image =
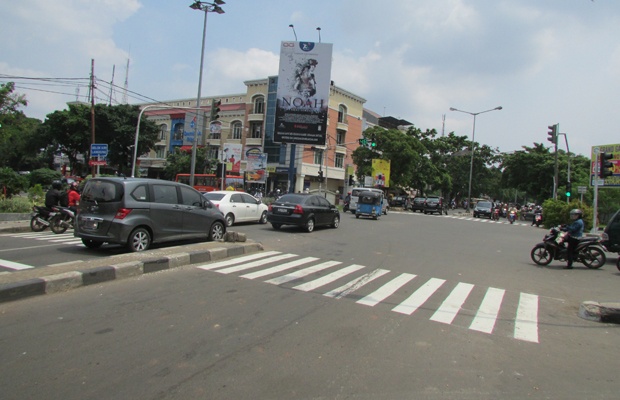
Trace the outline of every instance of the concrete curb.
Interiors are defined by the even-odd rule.
[[[589,320],[598,322],[620,324],[620,303],[616,302],[611,302],[601,303],[593,301],[586,301],[581,304],[579,312],[579,317]]]
[[[113,280],[133,277],[148,273],[171,269],[192,264],[214,261],[236,256],[262,251],[264,247],[258,243],[244,243],[226,247],[218,247],[202,250],[164,255],[140,261],[132,261],[116,264],[60,273],[39,278],[27,279],[15,282],[0,284],[0,303],[22,299],[40,295],[63,292],[85,286],[102,283]]]

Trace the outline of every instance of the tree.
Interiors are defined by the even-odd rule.
[[[191,150],[185,151],[176,148],[174,152],[169,153],[166,162],[164,173],[165,178],[169,180],[174,180],[177,174],[182,173],[191,173]],[[196,166],[195,173],[212,173],[218,162],[216,159],[207,159],[205,148],[198,148],[196,154]]]

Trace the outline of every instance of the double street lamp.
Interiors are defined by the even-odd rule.
[[[207,16],[209,12],[214,12],[222,15],[225,11],[219,6],[226,3],[221,0],[213,0],[213,2],[196,1],[189,7],[195,10],[204,11],[204,22],[202,40],[201,55],[198,90],[196,106],[197,114],[200,114],[200,104],[204,56],[207,21]],[[192,151],[190,171],[190,186],[194,185],[195,172],[196,156],[198,136],[198,132],[204,124],[200,123],[195,126],[193,145],[192,143]],[[197,122],[202,120],[197,118]]]
[[[469,177],[468,200],[467,211],[468,213],[471,206],[471,196],[472,180],[473,170],[474,150],[475,134],[476,116],[480,114],[489,112],[497,110],[502,110],[501,106],[492,109],[479,112],[470,112],[461,110],[451,107],[449,111],[455,111],[465,113],[474,116],[473,123],[472,135],[471,150],[471,155]]]

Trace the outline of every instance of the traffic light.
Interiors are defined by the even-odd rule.
[[[351,175],[349,175],[348,180],[348,186],[353,186],[354,184],[354,177],[351,173]]]
[[[366,146],[367,144],[367,139],[365,138],[360,138],[358,141],[360,145]]]
[[[556,124],[554,125],[548,126],[549,131],[548,132],[548,139],[546,139],[552,143],[557,144],[558,125]]]
[[[606,177],[613,175],[613,170],[612,172],[613,165],[611,161],[608,161],[613,158],[613,153],[609,153],[601,152],[599,156],[599,177],[604,179]]]
[[[210,116],[210,122],[212,123],[216,121],[220,118],[220,114],[219,116],[220,110],[221,100],[217,100],[213,99],[212,102]]]
[[[566,185],[566,197],[571,197],[571,182],[567,182]]]
[[[319,182],[323,182],[324,181],[323,172],[324,171],[320,170],[318,171],[318,175],[317,177]]]
[[[370,147],[376,147],[376,143],[374,140],[370,142]]]

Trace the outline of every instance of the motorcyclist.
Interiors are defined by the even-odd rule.
[[[74,181],[70,185],[67,196],[68,198],[68,207],[75,213],[80,200],[80,194],[78,190],[78,183]]]
[[[570,211],[570,217],[573,222],[569,225],[564,226],[560,229],[568,233],[567,237],[564,239],[567,243],[567,265],[563,269],[573,269],[572,265],[575,257],[575,250],[579,242],[579,239],[582,237],[584,229],[583,214],[582,210],[578,209],[574,209]]]
[[[534,210],[534,215],[533,217],[531,226],[534,226],[536,223],[536,219],[537,215],[541,215],[542,218],[542,209],[540,206],[536,206],[536,207]]]
[[[56,180],[52,182],[52,187],[48,191],[45,196],[45,207],[49,209],[56,206],[68,207],[68,197],[66,192],[62,190],[62,185],[61,181]]]

